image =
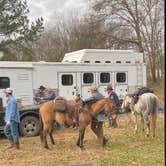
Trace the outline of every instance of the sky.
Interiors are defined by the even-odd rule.
[[[28,7],[30,11],[29,15],[28,16],[31,21],[35,21],[34,20],[39,17],[43,17],[44,19],[44,23],[50,22],[54,20],[55,16],[58,12],[59,15],[66,15],[71,12],[73,11],[77,11],[79,14],[84,13],[87,7],[87,1],[89,0],[27,0]]]

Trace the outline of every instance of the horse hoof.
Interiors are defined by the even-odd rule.
[[[85,150],[86,149],[82,146],[80,147],[81,151]]]
[[[108,141],[108,139],[107,138],[103,138],[103,146],[105,146]]]
[[[46,149],[49,149],[49,147],[47,146],[42,146]]]

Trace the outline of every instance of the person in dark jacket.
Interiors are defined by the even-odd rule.
[[[42,85],[38,88],[38,90],[35,95],[34,100],[35,104],[41,104],[41,98],[45,96],[45,92],[46,88]]]
[[[5,95],[7,99],[7,103],[6,108],[4,120],[5,120],[6,124],[4,128],[4,133],[9,140],[11,144],[11,146],[7,148],[13,148],[18,149],[20,148],[19,141],[19,132],[18,128],[20,121],[20,116],[18,107],[17,102],[14,96],[13,95],[13,90],[10,88],[6,88],[4,91]]]
[[[112,98],[115,102],[116,106],[116,108],[117,112],[120,108],[120,101],[118,96],[114,90],[113,89],[111,84],[109,84],[109,86],[108,84],[106,88],[107,96],[108,97]],[[117,123],[116,119],[117,117],[118,116],[113,117],[110,113],[108,116],[109,123],[109,127],[114,127],[114,128],[118,126]]]

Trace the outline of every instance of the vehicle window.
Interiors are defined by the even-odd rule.
[[[93,83],[94,82],[94,78],[93,73],[84,73],[83,76],[83,83]]]
[[[62,85],[73,85],[73,75],[69,74],[66,74],[62,75]]]
[[[4,89],[10,87],[10,81],[8,77],[0,77],[0,89]]]
[[[110,73],[100,73],[100,83],[109,83],[110,81]]]
[[[124,72],[120,72],[122,73],[117,73],[116,76],[116,82],[121,83],[127,82],[126,81],[126,73]]]

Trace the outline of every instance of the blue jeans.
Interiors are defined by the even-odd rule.
[[[6,124],[4,128],[4,133],[8,139],[12,139],[15,144],[19,143],[19,134],[18,127],[18,123],[14,121],[11,121],[10,124]]]

